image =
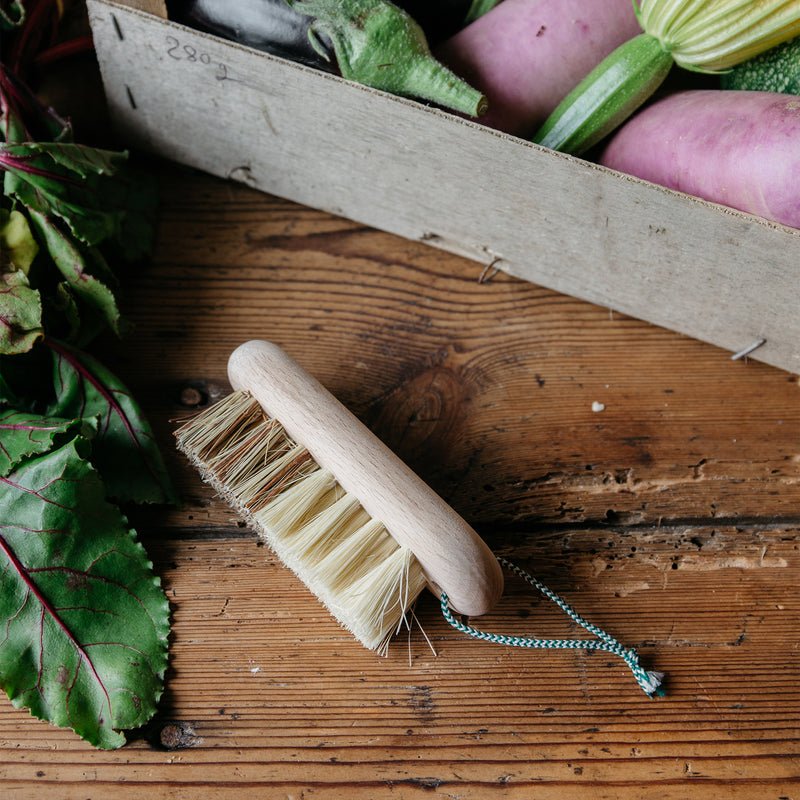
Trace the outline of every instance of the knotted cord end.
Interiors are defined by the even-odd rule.
[[[666,688],[662,685],[665,677],[665,673],[657,671],[646,671],[645,674],[647,681],[640,684],[644,690],[646,694],[652,698],[657,697],[662,697],[666,695]]]

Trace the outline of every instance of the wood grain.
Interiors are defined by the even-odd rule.
[[[96,752],[73,736],[0,703],[0,796],[16,800],[195,799],[411,800],[419,797],[597,800],[775,800],[800,796],[799,675],[800,484],[798,384],[794,377],[764,365],[730,361],[726,352],[501,274],[481,284],[476,263],[222,181],[159,165],[164,192],[156,260],[128,277],[125,310],[136,326],[131,338],[97,353],[125,379],[146,407],[167,447],[173,418],[228,391],[224,368],[231,349],[249,337],[271,338],[283,346],[477,526],[496,550],[526,567],[626,644],[638,647],[647,667],[668,672],[669,697],[652,702],[643,695],[620,660],[600,655],[521,651],[469,640],[448,627],[427,595],[417,613],[437,652],[435,659],[417,629],[394,644],[387,659],[376,658],[343,633],[296,578],[276,561],[171,451],[166,452],[185,496],[182,510],[130,510],[173,605],[169,683],[158,718],[120,752]],[[575,637],[581,632],[519,580],[509,578],[505,598],[481,626],[501,632]]]
[[[88,0],[96,46],[112,115],[123,140],[164,156],[363,223],[468,256],[559,291],[608,306],[737,352],[756,340],[767,340],[752,357],[800,372],[800,316],[796,313],[797,257],[800,232],[689,197],[559,154],[414,102],[400,99],[101,0]]]
[[[235,797],[414,798],[429,792],[445,797],[580,798],[589,790],[601,797],[721,798],[794,796],[797,791],[797,716],[800,711],[796,642],[800,613],[794,581],[798,573],[797,529],[688,528],[646,532],[577,530],[509,539],[502,551],[533,570],[610,631],[639,648],[649,664],[669,672],[670,698],[648,701],[618,659],[574,653],[534,653],[470,641],[447,627],[430,598],[420,605],[419,617],[439,656],[434,659],[418,631],[396,642],[385,661],[364,650],[336,625],[291,573],[280,567],[252,537],[168,540],[166,531],[152,529],[146,539],[175,611],[169,688],[158,723],[121,752],[95,752],[71,736],[4,707],[0,719],[0,791],[11,797],[99,798],[104,797]],[[484,627],[505,632],[535,632],[541,636],[578,635],[555,610],[516,580],[509,580],[505,600]],[[172,719],[180,721],[185,749],[165,753],[148,745]]]
[[[672,522],[753,519],[800,523],[800,393],[796,377],[754,362],[731,362],[726,352],[500,274],[481,284],[479,265],[231,184],[188,174],[166,185],[157,264],[137,274],[129,289],[127,311],[135,323],[137,347],[116,357],[159,420],[191,410],[179,403],[183,390],[213,398],[228,390],[226,366],[230,351],[254,336],[276,341],[372,428],[461,513],[491,539],[495,526]],[[215,525],[229,519],[176,457],[173,461],[187,499],[186,515],[175,515],[176,524]],[[594,400],[606,405],[603,412],[591,412]]]

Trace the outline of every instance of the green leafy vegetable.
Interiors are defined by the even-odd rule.
[[[45,453],[51,449],[56,438],[68,434],[72,435],[88,427],[81,420],[46,417],[11,409],[0,413],[0,477],[5,477],[26,458],[34,454]]]
[[[29,88],[0,61],[0,121],[2,125],[0,136],[8,143],[30,141],[35,139],[67,142],[73,140],[71,124],[61,117],[51,108],[44,107]]]
[[[50,300],[51,308],[63,319],[66,329],[65,340],[74,342],[79,340],[81,328],[81,320],[80,313],[75,296],[71,290],[69,283],[63,281],[58,283],[55,293]]]
[[[24,152],[23,157],[36,153],[49,156],[54,162],[84,178],[94,175],[114,175],[119,166],[127,157],[127,153],[102,150],[95,148],[73,143],[45,142],[29,142],[24,145]]]
[[[168,604],[145,553],[120,511],[106,501],[103,483],[84,455],[86,441],[77,437],[55,450],[29,459],[7,477],[0,477],[0,505],[4,510],[0,534],[0,561],[4,585],[0,597],[0,624],[5,633],[0,645],[0,684],[16,707],[27,707],[33,715],[71,729],[97,747],[117,748],[126,742],[120,731],[140,726],[152,716],[163,687],[163,677],[167,662]]]
[[[0,291],[0,685],[17,707],[28,707],[33,715],[71,728],[95,746],[112,749],[125,743],[121,731],[142,725],[152,716],[161,693],[167,659],[168,605],[149,561],[123,515],[107,498],[138,502],[174,502],[175,495],[147,421],[125,387],[95,360],[78,349],[107,328],[119,335],[124,329],[117,302],[118,281],[111,265],[148,256],[153,244],[156,197],[154,178],[128,168],[127,155],[73,144],[71,126],[51,109],[44,108],[22,81],[0,62]],[[35,41],[53,4],[42,2],[23,27],[17,40]],[[0,0],[0,29],[23,21],[22,3]]]
[[[27,275],[30,267],[39,249],[24,215],[15,209],[10,211],[0,208],[0,271],[10,271],[19,270]]]
[[[98,150],[104,157],[98,157],[98,163],[104,165],[101,172],[89,170],[90,159],[83,159],[75,144],[51,143],[51,147],[45,150],[37,143],[0,145],[0,167],[6,170],[4,186],[5,194],[30,209],[45,215],[55,215],[62,219],[76,239],[91,247],[114,237],[121,225],[121,211],[100,206],[96,191],[96,175],[111,174],[111,155]],[[122,153],[117,158],[125,158]]]
[[[119,334],[120,313],[117,306],[115,296],[109,287],[91,274],[85,253],[81,251],[74,241],[59,228],[56,221],[30,208],[30,216],[36,230],[42,239],[53,261],[75,294],[96,310],[114,332]]]
[[[94,444],[93,460],[105,482],[110,496],[120,500],[147,503],[175,502],[175,493],[147,420],[125,386],[110,372],[91,357],[48,338],[46,345],[52,349],[57,400],[48,410],[48,414],[61,417],[99,417],[98,431]]]
[[[144,174],[134,175],[126,167],[127,153],[101,150],[71,143],[51,142],[27,142],[19,144],[0,145],[0,166],[6,170],[5,193],[31,209],[45,215],[60,217],[76,239],[88,247],[111,241],[127,260],[135,260],[149,253],[152,246],[156,197],[154,181]]]
[[[117,302],[118,281],[107,260],[137,261],[151,253],[155,229],[156,187],[154,177],[127,167],[127,153],[102,150],[73,143],[71,127],[50,109],[44,109],[26,87],[0,63],[0,170],[3,174],[4,207],[0,206],[0,241],[4,246],[4,269],[28,270],[39,246],[44,252],[32,277],[26,300],[37,300],[35,312],[47,333],[84,346],[106,326],[119,336],[124,330]],[[29,337],[20,344],[17,336],[0,340],[0,355],[23,352],[30,344]],[[65,281],[53,280],[51,265],[61,274]]]
[[[27,352],[43,336],[41,299],[38,291],[30,288],[26,275],[21,271],[0,274],[0,352],[8,354],[17,354]]]

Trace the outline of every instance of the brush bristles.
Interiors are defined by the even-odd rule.
[[[278,422],[266,416],[258,402],[246,392],[236,392],[194,417],[176,431],[177,445],[212,486],[240,513],[270,546],[287,567],[293,570],[326,606],[336,619],[368,648],[384,653],[393,634],[402,626],[411,605],[427,583],[421,567],[411,551],[399,546],[381,522],[372,519],[355,497],[346,493],[330,472],[321,469],[303,446],[292,441]]]

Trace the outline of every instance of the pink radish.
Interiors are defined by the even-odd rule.
[[[588,73],[618,46],[641,32],[634,13],[632,0],[505,0],[496,7],[441,45],[434,54],[455,72],[484,93],[489,101],[489,112],[481,118],[481,123],[520,136],[531,136],[558,104]]]
[[[600,163],[615,170],[800,229],[800,98],[778,93],[704,90],[681,92],[658,101],[634,117],[616,133],[601,155]]]

